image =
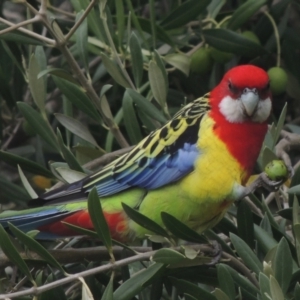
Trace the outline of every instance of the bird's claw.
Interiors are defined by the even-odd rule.
[[[286,181],[286,179],[282,179],[278,181],[275,181],[269,178],[265,172],[264,172],[259,175],[260,180],[260,186],[261,186],[272,192],[273,191],[277,191],[282,184]]]
[[[285,182],[286,179],[278,180],[280,181],[275,181],[270,179],[265,172],[263,172],[248,186],[244,188],[243,192],[240,194],[238,199],[236,199],[237,202],[241,200],[245,197],[252,193],[254,193],[257,188],[263,187],[272,192],[273,191],[277,191],[281,185]]]
[[[216,241],[210,241],[210,243],[212,247],[212,249],[210,257],[212,258],[210,262],[205,264],[205,265],[210,266],[212,266],[219,262],[221,258],[222,254],[222,248],[220,244]]]

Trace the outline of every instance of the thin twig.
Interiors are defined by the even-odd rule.
[[[227,264],[230,266],[241,273],[247,278],[248,278],[251,283],[256,287],[259,289],[259,284],[255,277],[253,275],[251,271],[241,262],[233,256],[225,252],[222,253],[222,258],[226,259],[227,260],[223,262]]]
[[[0,35],[2,35],[8,33],[17,29],[20,27],[22,27],[36,22],[40,21],[40,18],[37,16],[33,17],[32,19],[26,20],[22,22],[18,23],[14,25],[4,29],[0,31]]]
[[[23,33],[36,39],[46,43],[50,46],[54,46],[55,45],[55,41],[51,39],[45,37],[35,33],[22,27],[18,27],[20,28],[15,29]],[[1,22],[7,25],[12,26],[13,26],[17,25],[0,17],[0,22]]]
[[[34,295],[38,295],[44,292],[49,290],[69,283],[79,279],[81,277],[85,277],[93,275],[99,273],[107,271],[111,271],[116,269],[134,262],[140,261],[149,260],[150,258],[156,251],[149,251],[151,252],[141,253],[136,255],[132,257],[130,257],[111,263],[91,269],[69,276],[42,286],[37,287],[33,287],[26,290],[8,294],[4,294],[0,295],[0,300],[11,299],[16,298],[21,296]]]
[[[74,25],[70,30],[66,36],[65,37],[66,41],[68,41],[78,28],[81,24],[87,17],[87,16],[96,3],[96,0],[92,0],[86,9],[81,17]]]

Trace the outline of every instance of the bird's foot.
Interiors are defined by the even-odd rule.
[[[212,258],[210,262],[205,264],[205,265],[210,266],[212,266],[216,264],[220,261],[222,254],[222,248],[220,244],[216,241],[210,241],[210,245],[212,246],[212,250],[210,256]]]
[[[249,186],[243,188],[242,192],[236,200],[236,201],[240,201],[241,200],[245,197],[254,192],[255,192],[256,189],[262,187],[266,188],[269,192],[277,191],[282,184],[287,180],[285,179],[287,178],[276,181],[275,181],[269,178],[265,172],[264,172],[260,174],[259,175]]]

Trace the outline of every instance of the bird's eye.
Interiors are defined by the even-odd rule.
[[[228,82],[228,87],[231,93],[236,94],[240,91],[239,90],[236,86],[233,85],[231,81]]]

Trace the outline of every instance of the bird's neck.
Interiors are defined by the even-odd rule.
[[[235,157],[241,166],[245,171],[247,175],[246,177],[250,176],[255,164],[261,149],[264,138],[267,132],[267,122],[260,123],[249,121],[241,123],[232,123],[228,122],[222,114],[218,111],[211,111],[211,116],[215,122],[214,129],[215,134],[224,142],[227,147],[228,151]]]

